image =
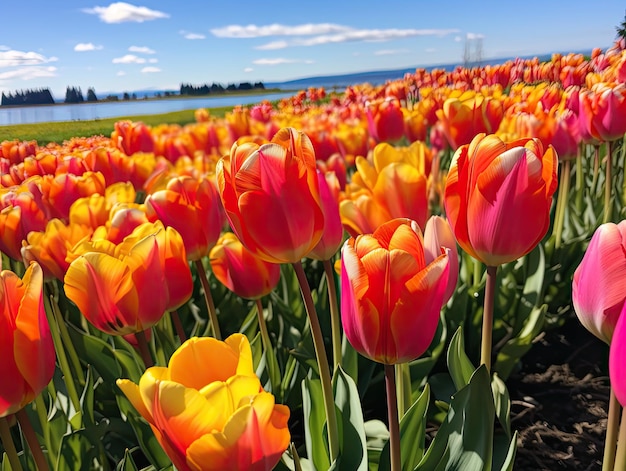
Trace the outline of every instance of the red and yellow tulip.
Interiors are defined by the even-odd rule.
[[[5,270],[0,273],[0,365],[0,371],[2,378],[0,382],[0,417],[5,417],[18,411],[36,398],[51,380],[55,369],[55,351],[44,307],[43,294],[43,272],[37,263],[30,264],[21,279],[15,273]]]
[[[274,468],[290,441],[290,433],[287,425],[290,413],[286,406],[276,404],[273,395],[264,391],[254,372],[251,349],[247,338],[240,334],[234,334],[222,342],[210,337],[189,339],[173,354],[167,367],[151,367],[143,375],[138,385],[126,379],[120,379],[117,383],[136,409],[150,425],[157,439],[178,470],[208,471],[237,470],[268,471]]]

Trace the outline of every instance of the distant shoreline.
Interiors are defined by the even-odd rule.
[[[157,101],[161,100],[182,99],[195,99],[218,98],[228,96],[251,96],[262,95],[272,93],[288,93],[292,91],[296,94],[300,89],[293,90],[277,88],[266,88],[262,89],[240,90],[227,91],[216,93],[212,93],[205,95],[187,95],[173,94],[158,96],[146,96],[139,98],[130,99],[126,100],[122,99],[114,100],[100,99],[96,101],[86,101],[75,103],[68,103],[60,101],[55,103],[35,104],[0,105],[0,109],[8,109],[56,106],[61,105],[65,106],[72,105],[85,105],[101,103],[121,103],[126,104],[134,102]],[[132,95],[138,92],[126,92]],[[155,93],[163,93],[161,90]]]

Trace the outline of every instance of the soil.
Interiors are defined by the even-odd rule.
[[[574,318],[561,327],[547,332],[539,338],[528,353],[523,357],[521,369],[506,381],[511,398],[511,412],[512,428],[518,431],[518,446],[514,471],[565,470],[588,471],[601,469],[609,398],[608,361],[608,346],[591,334]]]

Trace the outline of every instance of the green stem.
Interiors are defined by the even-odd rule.
[[[173,310],[170,314],[177,336],[178,335],[180,343],[183,343],[188,339],[185,332],[179,315],[177,310]]]
[[[571,162],[567,160],[563,162],[563,171],[560,177],[559,190],[557,204],[557,210],[555,214],[555,247],[559,248],[561,244],[566,211],[569,198],[569,188],[570,182]]]
[[[26,439],[37,468],[40,471],[49,471],[49,467],[48,462],[43,453],[35,432],[28,416],[24,408],[22,408],[15,414],[19,422],[23,434]]]
[[[599,146],[594,144],[594,150],[593,173],[593,177],[591,187],[592,195],[597,195],[597,188],[596,188],[598,180],[599,168]]]
[[[613,205],[612,198],[612,155],[613,141],[608,141],[606,146],[607,150],[607,154],[605,168],[605,183],[604,206],[604,212],[603,223],[611,222]]]
[[[10,466],[13,471],[22,471],[22,468],[17,451],[11,435],[10,427],[8,421],[7,417],[0,417],[0,439],[8,458]]]
[[[473,269],[474,267],[473,276],[474,280],[473,281],[474,287],[475,287],[479,286],[481,281],[482,275],[482,263],[476,259],[472,259],[473,261]]]
[[[338,307],[337,293],[333,266],[330,260],[323,261],[327,283],[330,309],[331,322],[332,344],[334,366],[335,372],[342,363],[342,339],[340,319],[340,315]]]
[[[44,441],[49,454],[50,454],[52,449],[51,445],[50,428],[48,421],[47,414],[47,409],[41,393],[35,399],[35,408],[40,424],[44,438]]]
[[[316,354],[326,414],[330,456],[331,463],[335,461],[339,454],[339,443],[337,419],[332,387],[330,371],[321,328],[313,300],[311,292],[301,261],[292,263],[298,279],[310,325],[313,342]]]
[[[487,274],[485,290],[483,315],[481,347],[481,364],[485,364],[489,372],[491,369],[492,337],[494,310],[495,290],[496,284],[497,266],[487,266]]]
[[[395,369],[394,365],[390,365],[384,364],[387,399],[387,405],[389,432],[390,436],[389,441],[391,471],[401,471],[401,462],[400,435],[396,390],[395,373]]]
[[[619,436],[617,442],[617,450],[616,454],[614,470],[619,471],[626,469],[626,414],[622,410],[621,418],[621,422],[619,430]]]
[[[211,327],[212,327],[215,339],[221,340],[221,333],[218,321],[214,302],[211,294],[210,287],[204,266],[201,259],[197,259],[195,263],[198,275],[200,279],[203,289],[208,312]]]
[[[146,368],[154,366],[154,362],[152,357],[150,351],[145,331],[141,330],[137,332],[136,331],[135,336],[138,344],[138,348],[143,361]]]
[[[77,414],[81,411],[81,405],[70,366],[68,362],[64,346],[62,342],[58,328],[58,324],[55,320],[54,311],[54,302],[51,308],[49,298],[43,297],[47,308],[45,309],[50,328],[50,330],[55,348],[60,369],[63,374],[65,383],[70,400]]]
[[[80,360],[70,336],[64,319],[62,315],[58,304],[53,294],[48,294],[51,301],[52,311],[57,325],[59,329],[60,336],[64,347],[69,358],[69,361],[73,368],[73,371],[81,386],[85,386],[85,379],[84,374]]]
[[[298,453],[296,448],[293,442],[291,442],[289,446],[290,446],[290,449],[294,463],[294,471],[302,471],[302,469]]]
[[[580,215],[583,209],[584,193],[584,184],[585,182],[583,166],[583,145],[581,142],[578,147],[578,153],[576,159],[576,203],[577,213]]]
[[[265,353],[269,376],[273,394],[277,396],[280,390],[280,373],[274,349],[273,348],[265,320],[261,298],[255,300],[257,311],[258,324]]]
[[[402,418],[411,405],[411,380],[409,364],[405,362],[403,363],[395,364],[396,372],[396,380],[398,401],[398,413],[400,418]]]
[[[610,391],[609,407],[607,416],[608,416],[602,465],[602,471],[613,471],[614,467],[615,459],[619,424],[621,408],[612,387]]]

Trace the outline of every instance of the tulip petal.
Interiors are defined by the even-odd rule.
[[[626,316],[622,310],[611,341],[609,353],[609,369],[610,385],[622,407],[626,405],[626,363],[624,360],[626,357]]]

